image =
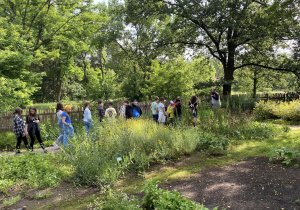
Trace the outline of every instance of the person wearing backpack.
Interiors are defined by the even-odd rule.
[[[137,100],[134,100],[132,104],[132,112],[133,118],[136,118],[137,119],[142,115],[142,111],[139,105],[138,104]]]
[[[197,97],[195,96],[196,95],[192,96],[190,101],[189,104],[189,109],[193,116],[193,117],[197,117],[198,103]]]

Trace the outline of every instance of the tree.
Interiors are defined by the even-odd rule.
[[[257,66],[274,70],[291,71],[280,66],[273,66],[256,63],[251,60],[244,59],[250,53],[258,54],[269,59],[275,57],[276,53],[276,46],[282,43],[283,40],[290,39],[290,28],[295,25],[298,20],[293,18],[297,11],[296,1],[285,1],[277,0],[273,1],[231,0],[216,0],[204,1],[182,0],[126,0],[127,14],[130,15],[133,22],[138,19],[146,19],[154,17],[160,19],[165,16],[171,17],[171,20],[161,35],[159,40],[154,40],[158,48],[169,45],[186,46],[196,50],[200,48],[204,48],[206,53],[220,61],[223,67],[225,83],[223,86],[223,95],[231,94],[231,83],[234,79],[234,71],[246,66]]]

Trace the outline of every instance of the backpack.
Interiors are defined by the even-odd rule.
[[[134,106],[133,110],[132,114],[133,112],[133,117],[136,118],[140,116],[140,114],[137,107],[135,107]]]

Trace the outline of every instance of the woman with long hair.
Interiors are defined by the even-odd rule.
[[[59,144],[63,144],[63,135],[64,133],[62,119],[62,114],[64,110],[63,104],[60,102],[58,102],[57,105],[56,109],[56,113],[58,120],[57,124],[58,124],[60,130],[60,134],[57,140],[56,141],[53,145],[55,147],[59,147]]]
[[[29,113],[26,118],[25,129],[25,134],[30,136],[31,141],[30,142],[30,151],[33,151],[33,147],[35,139],[35,136],[39,142],[41,147],[44,151],[44,153],[47,153],[47,150],[46,150],[41,137],[41,133],[39,125],[40,121],[40,118],[35,107],[33,106],[32,105],[29,109]]]
[[[92,126],[92,117],[90,109],[90,105],[89,102],[85,102],[84,104],[84,108],[83,119],[86,130],[86,135],[88,135],[89,131]]]

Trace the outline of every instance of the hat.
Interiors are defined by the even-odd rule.
[[[168,103],[173,104],[174,104],[174,102],[172,100]]]
[[[136,98],[133,102],[137,102]]]
[[[71,109],[71,106],[70,105],[66,105],[65,108],[65,110],[67,110]]]

